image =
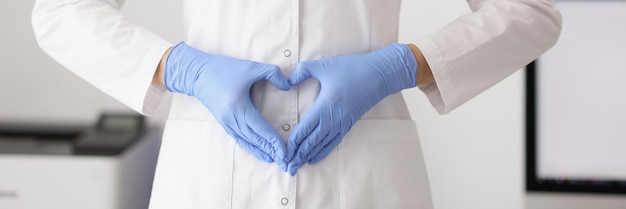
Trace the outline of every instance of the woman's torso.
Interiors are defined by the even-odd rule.
[[[402,208],[432,208],[427,176],[416,130],[401,94],[390,95],[371,110],[357,123],[343,141],[326,159],[315,165],[306,165],[293,177],[281,171],[276,164],[262,162],[238,147],[214,120],[210,113],[193,97],[176,94],[172,103],[156,172],[151,208]],[[216,0],[212,1],[186,0],[184,4],[186,43],[206,52],[278,65],[287,78],[299,61],[318,59],[332,56],[373,51],[397,40],[400,1],[370,0],[339,1],[335,0],[300,1],[289,0],[265,1],[233,0]],[[254,103],[271,125],[286,139],[315,100],[320,88],[319,83],[312,79],[289,91],[282,91],[265,82],[256,83],[251,92]]]

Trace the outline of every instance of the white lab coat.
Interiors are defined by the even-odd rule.
[[[401,94],[391,95],[379,103],[358,122],[335,150],[319,163],[302,167],[294,177],[280,171],[277,165],[260,161],[239,147],[215,121],[211,114],[195,98],[175,93],[165,130],[154,183],[151,204],[152,209],[233,208],[355,208],[433,208],[429,184],[415,125],[411,119]],[[375,50],[396,41],[401,0],[326,0],[304,1],[289,0],[263,1],[235,0],[185,0],[184,5],[184,21],[187,43],[206,52],[279,65],[285,76],[289,76],[299,61]],[[421,50],[431,67],[437,84],[419,86],[439,113],[447,113],[522,67],[552,46],[560,33],[561,17],[552,0],[468,0],[472,13],[464,15],[437,32],[414,42]],[[153,73],[163,53],[172,45],[143,28],[126,21],[119,11],[124,0],[37,0],[33,13],[33,25],[40,47],[60,63],[101,90],[143,114],[150,114],[160,101],[165,90],[151,85]],[[254,85],[252,93],[253,100],[264,116],[285,139],[316,98],[320,85],[314,80],[310,80],[285,93],[264,82]]]

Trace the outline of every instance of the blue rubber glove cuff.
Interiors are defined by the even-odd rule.
[[[388,59],[390,65],[387,66],[395,65],[397,67],[390,67],[380,70],[381,74],[388,85],[388,90],[387,95],[394,94],[408,88],[416,87],[416,75],[418,67],[418,64],[414,55],[410,48],[405,44],[391,44],[383,48],[370,54],[370,56],[384,57]]]

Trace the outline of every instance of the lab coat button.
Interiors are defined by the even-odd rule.
[[[282,130],[285,131],[289,131],[291,127],[290,126],[288,123],[283,123],[282,126]]]
[[[286,198],[282,198],[281,201],[282,206],[283,205],[287,205],[288,203],[288,199]]]
[[[289,57],[291,55],[291,51],[289,49],[285,49],[287,50],[283,50],[285,51],[283,52],[285,57]]]

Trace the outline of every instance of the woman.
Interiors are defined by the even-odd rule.
[[[300,1],[192,0],[184,1],[186,40],[174,46],[143,28],[126,21],[119,11],[123,1],[63,0],[38,0],[33,11],[33,26],[41,47],[56,60],[103,91],[143,114],[150,115],[166,91],[175,92],[165,131],[152,192],[151,208],[432,208],[428,179],[415,126],[399,91],[417,86],[425,92],[434,107],[442,114],[449,112],[536,58],[555,43],[561,28],[561,17],[552,0],[468,0],[473,12],[459,18],[440,30],[411,44],[396,44],[400,1],[340,1],[332,0]]]

